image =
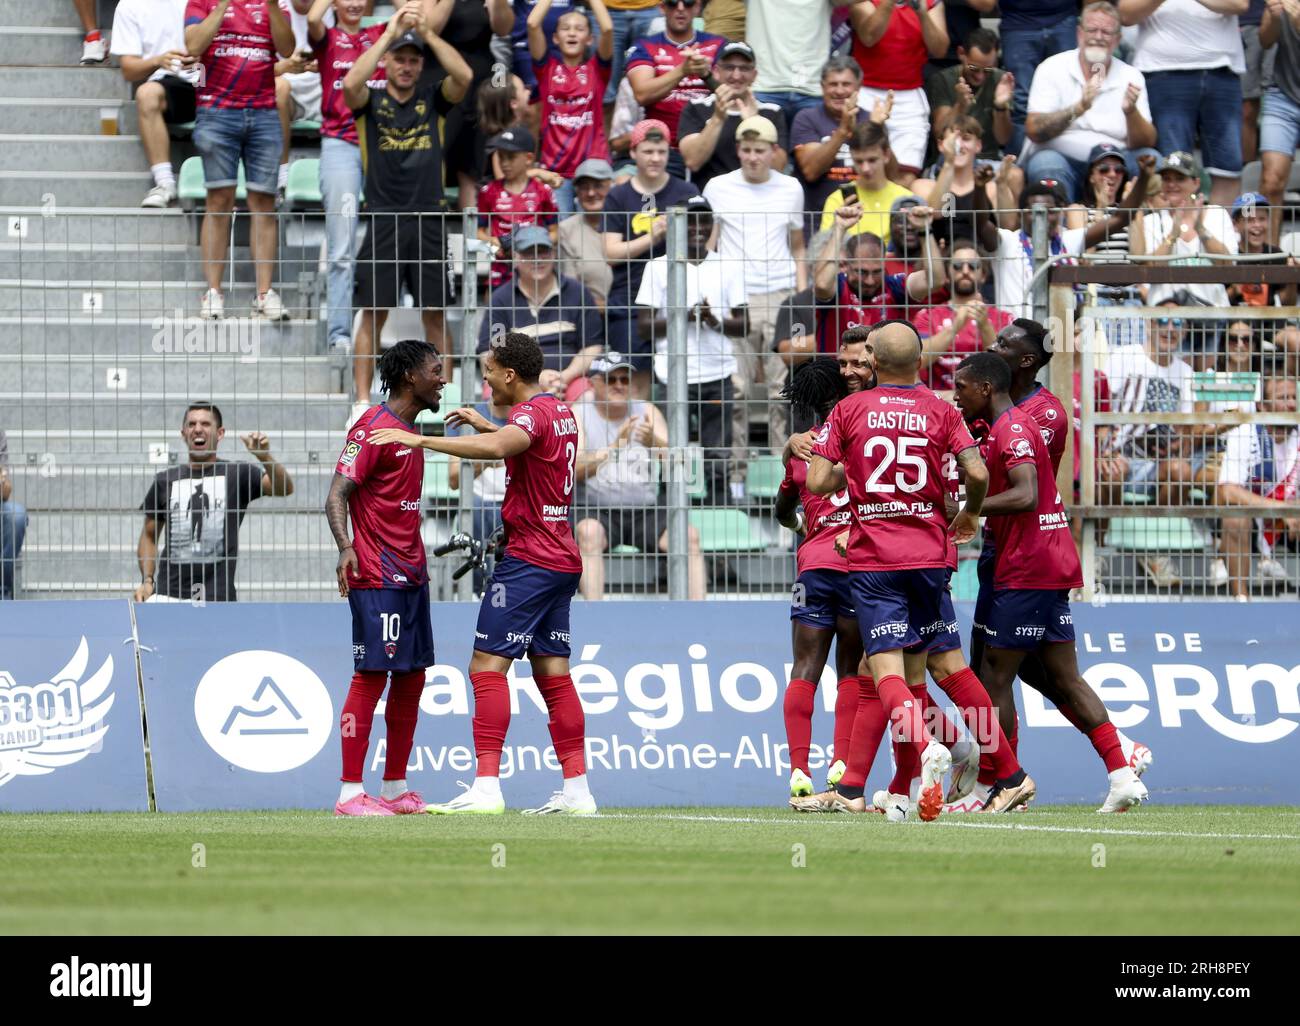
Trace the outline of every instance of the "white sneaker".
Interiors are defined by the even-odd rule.
[[[1212,586],[1217,589],[1226,586],[1231,578],[1225,561],[1221,558],[1217,558],[1212,563],[1210,576]]]
[[[1285,566],[1280,562],[1271,558],[1261,558],[1257,565],[1258,572],[1264,579],[1283,582],[1289,580],[1289,575]]]
[[[886,789],[874,792],[873,799],[873,804],[875,808],[883,812],[889,822],[904,822],[910,818],[911,810],[911,804],[908,796],[889,793]]]
[[[214,288],[209,288],[202,297],[200,319],[217,320],[224,317],[224,298],[222,293]]]
[[[1180,586],[1182,582],[1177,575],[1169,558],[1162,556],[1152,556],[1137,560],[1139,565],[1143,568],[1151,581],[1156,587],[1165,588],[1171,588]]]
[[[943,815],[977,813],[982,811],[989,797],[991,787],[977,782],[966,797],[958,801],[944,805],[942,811]]]
[[[290,315],[284,306],[280,298],[274,289],[270,289],[255,299],[252,305],[253,314],[272,321],[281,321],[288,320]]]
[[[594,798],[589,794],[580,798],[570,797],[561,791],[554,793],[544,805],[535,809],[528,809],[522,810],[524,814],[533,815],[560,815],[583,816],[596,815],[598,811]]]
[[[953,768],[948,790],[945,796],[945,805],[956,803],[970,794],[977,782],[981,752],[979,745],[969,740],[961,740],[951,750]]]
[[[790,794],[791,798],[809,796],[813,794],[813,785],[811,779],[804,773],[797,768],[792,771],[790,778]]]
[[[827,774],[827,782],[828,786],[833,787],[839,783],[846,771],[846,763],[842,760],[836,759],[829,768]]]
[[[1098,813],[1122,813],[1146,800],[1148,796],[1148,792],[1135,773],[1127,779],[1123,779],[1111,785],[1108,795],[1102,807],[1098,809]]]
[[[345,430],[349,430],[371,409],[374,404],[363,402],[358,402],[353,404],[345,426]]]
[[[83,41],[83,52],[80,61],[81,66],[102,63],[108,58],[109,46],[106,36],[101,32],[100,39],[93,41]]]
[[[140,204],[142,208],[153,208],[158,209],[167,208],[177,201],[178,193],[174,187],[155,185],[149,191]]]
[[[464,814],[497,815],[503,814],[505,810],[503,795],[489,796],[459,781],[458,785],[466,789],[462,794],[445,803],[427,805],[424,811],[432,815],[449,815]]]
[[[1128,755],[1128,764],[1138,778],[1142,777],[1153,762],[1153,753],[1149,747],[1135,741],[1132,745],[1132,751]]]
[[[943,745],[932,739],[922,753],[921,768],[921,788],[917,806],[917,813],[922,821],[932,821],[940,815],[943,803],[943,778],[952,766],[952,755]]]

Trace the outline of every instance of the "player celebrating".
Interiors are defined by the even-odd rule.
[[[856,675],[863,647],[848,588],[847,562],[837,538],[848,529],[851,517],[845,491],[828,497],[814,495],[806,489],[807,461],[794,455],[788,442],[782,456],[786,470],[774,508],[777,521],[804,538],[797,549],[797,580],[791,609],[793,661],[783,707],[791,766],[790,797],[810,796],[813,791],[808,765],[815,694],[833,639],[836,643],[837,694],[835,706],[834,761],[826,779],[832,788],[843,775],[862,682]],[[782,395],[791,401],[793,412],[821,425],[848,390],[837,360],[820,355],[797,369]],[[863,348],[861,341],[848,343],[849,348]]]
[[[942,623],[948,536],[960,544],[974,536],[988,476],[974,442],[956,410],[918,383],[922,343],[911,323],[889,319],[870,332],[876,365],[877,387],[839,402],[819,436],[807,480],[808,491],[825,496],[847,486],[855,515],[848,550],[852,594],[870,670],[883,706],[888,710],[896,739],[912,747],[921,768],[922,783],[917,810],[924,821],[938,817],[943,801],[942,778],[952,764],[949,751],[931,737],[924,722],[922,706],[908,686],[924,684],[927,646]],[[940,464],[950,452],[966,472],[967,501],[948,529],[944,514],[945,484]]]
[[[1148,793],[1128,764],[1104,706],[1078,671],[1068,594],[1082,582],[1078,557],[1068,530],[1068,518],[1057,490],[1047,448],[1034,420],[1015,407],[1008,393],[1012,376],[1006,362],[993,352],[970,355],[959,366],[954,385],[954,399],[968,420],[983,419],[990,425],[987,447],[989,463],[989,497],[983,506],[994,534],[997,553],[992,592],[983,592],[974,617],[986,633],[980,676],[999,710],[1003,731],[1014,732],[1015,712],[1011,687],[1026,651],[1037,652],[1047,674],[1065,695],[1108,771],[1111,790],[1100,812],[1121,812],[1143,801]],[[997,785],[989,803],[997,802]]]
[[[367,431],[399,425],[409,429],[422,410],[438,410],[442,387],[441,364],[436,347],[423,341],[403,340],[384,353],[377,365],[388,402],[369,409],[354,425],[338,462],[326,503],[326,515],[340,554],[336,570],[340,594],[348,598],[352,613],[354,674],[341,716],[342,786],[334,814],[369,816],[424,812],[422,796],[408,789],[405,777],[427,668],[434,663],[425,552],[420,533],[424,463],[410,448],[386,448],[366,439]],[[385,713],[387,740],[384,779],[378,800],[365,793],[362,781],[374,711],[391,672],[391,682]],[[347,534],[350,515],[353,535]]]
[[[527,656],[550,717],[548,725],[563,773],[563,788],[532,813],[590,815],[598,811],[585,774],[585,716],[570,674],[570,605],[581,575],[582,563],[569,521],[576,455],[581,446],[577,421],[569,407],[539,387],[544,357],[534,338],[512,331],[490,347],[482,363],[494,405],[511,407],[505,424],[499,428],[476,411],[466,407],[447,415],[448,429],[467,423],[480,434],[466,437],[423,437],[389,427],[371,434],[375,445],[419,446],[468,460],[505,460],[507,485],[501,513],[506,539],[506,556],[496,566],[492,584],[482,600],[469,672],[476,700],[473,730],[477,764],[475,783],[456,799],[427,809],[434,814],[501,814],[505,807],[499,781],[499,766],[511,711],[506,674],[514,660]]]

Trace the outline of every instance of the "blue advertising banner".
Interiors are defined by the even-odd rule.
[[[701,603],[574,603],[573,677],[587,712],[589,770],[593,791],[603,805],[762,805],[783,803],[789,771],[781,707],[790,662],[788,608],[783,602],[715,602]],[[330,807],[335,797],[340,767],[338,720],[351,677],[350,616],[346,604],[322,605],[137,605],[158,809],[167,811],[221,808]],[[1300,654],[1292,606],[1122,605],[1075,607],[1080,666],[1121,730],[1152,748],[1156,761],[1145,779],[1154,800],[1168,802],[1299,803]],[[407,780],[430,801],[446,800],[473,777],[472,693],[467,677],[477,606],[441,603],[432,609],[438,664],[429,670]],[[1106,791],[1105,769],[1089,743],[1032,690],[1019,688],[1021,760],[1038,781],[1040,802],[1100,802]],[[509,674],[513,718],[502,765],[502,787],[512,808],[540,804],[560,783],[543,704],[524,661]],[[828,766],[835,681],[827,670],[819,687],[811,770]],[[366,766],[367,789],[375,792],[384,768],[385,732],[382,703],[376,714]],[[881,747],[868,787],[883,787],[891,773],[887,748]],[[971,609],[958,608],[966,637]]]
[[[0,605],[0,810],[8,812],[47,811],[148,811],[148,799],[138,685],[129,606],[126,601],[6,602]]]

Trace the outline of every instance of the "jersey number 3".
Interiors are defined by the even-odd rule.
[[[572,494],[575,481],[576,447],[573,442],[567,442],[565,446],[565,457],[567,465],[567,471],[563,486],[563,491],[566,496]]]
[[[874,436],[864,445],[864,457],[870,460],[876,451],[883,449],[883,456],[866,482],[865,490],[871,492],[892,493],[897,490],[906,493],[914,493],[922,490],[927,484],[927,466],[922,456],[908,450],[925,448],[928,439],[915,437],[899,437],[895,447],[895,440],[887,436]],[[896,462],[899,469],[894,473],[894,483],[884,482],[883,477]],[[903,468],[915,468],[916,476],[914,481],[907,481]]]

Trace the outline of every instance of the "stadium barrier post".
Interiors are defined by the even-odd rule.
[[[481,313],[478,301],[478,278],[477,235],[478,215],[476,205],[462,211],[462,307],[460,363],[454,372],[459,385],[462,404],[472,406],[481,388],[477,356],[478,326]],[[462,463],[458,492],[458,529],[471,532],[473,524],[473,491],[474,475],[471,468]],[[469,600],[473,598],[474,574],[468,574],[451,584],[456,600]],[[443,410],[444,419],[449,411]]]
[[[1031,206],[1031,241],[1034,255],[1033,259],[1034,269],[1032,302],[1033,308],[1033,318],[1040,323],[1048,323],[1047,319],[1049,311],[1047,274],[1042,273],[1043,268],[1050,260],[1048,222],[1048,208],[1042,204]]]
[[[667,501],[669,505],[668,572],[669,596],[672,601],[688,599],[688,534],[689,512],[686,475],[690,471],[685,456],[689,441],[689,424],[686,345],[686,259],[687,215],[684,207],[674,207],[668,211],[667,354],[669,416],[668,421],[670,457]]]
[[[1080,482],[1082,506],[1086,508],[1096,504],[1096,464],[1095,387],[1096,345],[1099,330],[1094,319],[1085,328],[1081,342],[1080,423],[1080,465],[1077,476]],[[1098,520],[1086,515],[1082,523],[1081,538],[1081,556],[1083,580],[1082,599],[1088,602],[1093,601],[1096,585],[1096,533]],[[1067,445],[1064,459],[1073,460],[1073,447]]]

